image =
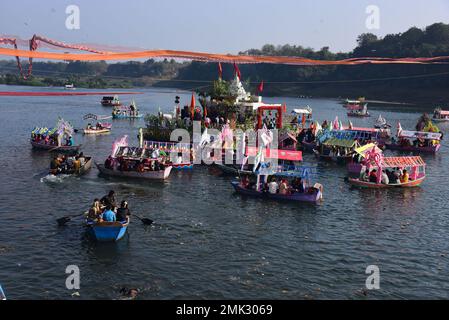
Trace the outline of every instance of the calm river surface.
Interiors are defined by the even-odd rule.
[[[81,273],[80,296],[73,299],[120,299],[119,290],[123,287],[140,289],[139,299],[218,299],[222,298],[253,299],[362,299],[449,298],[449,214],[447,209],[449,165],[448,140],[443,141],[441,152],[435,156],[425,156],[428,176],[423,185],[417,189],[376,191],[351,189],[344,181],[346,168],[319,163],[317,180],[324,185],[324,203],[316,206],[262,201],[235,195],[230,184],[232,177],[216,177],[206,167],[198,166],[190,173],[173,172],[169,179],[164,183],[125,181],[99,177],[96,167],[85,177],[52,180],[45,178],[50,159],[48,153],[32,151],[29,141],[30,132],[34,126],[54,126],[58,116],[70,121],[79,129],[86,123],[81,119],[86,113],[109,114],[112,109],[102,107],[97,96],[76,97],[0,97],[0,216],[3,222],[0,226],[0,281],[9,299],[72,299],[71,291],[65,287],[67,265],[78,265]],[[145,227],[136,218],[131,222],[128,235],[118,243],[99,244],[87,239],[81,221],[72,221],[65,227],[58,227],[55,220],[59,217],[83,212],[95,197],[101,197],[111,189],[116,190],[119,200],[127,198],[132,211],[155,220],[154,226]],[[94,137],[75,136],[76,142],[82,143],[84,153],[101,162],[110,153],[113,140],[125,134],[129,135],[133,143],[137,143],[137,128],[144,125],[143,121],[116,120],[111,135]],[[188,103],[191,93],[164,89],[146,89],[142,95],[120,97],[127,104],[133,97],[142,112],[171,111],[175,95],[180,95],[183,103]],[[401,120],[403,128],[413,128],[422,110],[403,106],[370,107],[372,118],[352,121],[357,126],[371,126],[380,112],[392,125]],[[266,98],[266,102],[285,102],[289,108],[307,104],[312,106],[316,120],[332,119],[337,115],[346,123],[345,109],[335,100],[280,98]],[[380,290],[361,293],[367,276],[365,272],[368,265],[377,265],[381,270]],[[0,86],[1,91],[57,91],[61,89]],[[440,125],[448,138],[449,126]],[[314,162],[312,155],[305,155],[305,161]]]

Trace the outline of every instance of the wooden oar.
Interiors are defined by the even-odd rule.
[[[153,220],[152,220],[148,218],[142,218],[134,214],[132,215],[136,217],[140,220],[141,220],[144,225],[149,225],[153,224]]]
[[[56,220],[59,226],[64,226],[67,222],[71,221],[72,218],[81,216],[86,214],[88,212],[83,212],[83,213],[75,215],[67,216],[60,218],[59,218]]]

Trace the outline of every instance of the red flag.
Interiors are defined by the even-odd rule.
[[[235,73],[238,77],[240,81],[241,79],[241,73],[238,67],[234,61],[234,72],[235,70],[234,75]]]
[[[191,119],[193,120],[195,109],[196,102],[195,100],[195,96],[193,92],[192,93],[190,107]]]
[[[220,80],[222,77],[223,70],[222,67],[221,62],[218,63],[219,78]]]
[[[264,81],[262,80],[258,87],[258,91],[259,93],[263,91],[264,87]]]

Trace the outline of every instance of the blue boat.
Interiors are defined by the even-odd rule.
[[[129,223],[129,219],[125,222],[118,222],[120,221],[112,222],[105,222],[107,221],[100,222],[86,221],[90,233],[94,236],[97,241],[104,242],[115,242],[121,239],[125,234],[127,230]]]
[[[0,286],[0,300],[6,300],[6,296],[3,290],[1,284]]]

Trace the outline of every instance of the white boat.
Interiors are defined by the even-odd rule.
[[[432,116],[432,121],[437,122],[448,122],[449,120],[449,111],[443,110],[440,108],[436,108],[434,111],[433,118]]]
[[[76,89],[73,83],[71,84],[67,84],[63,87],[67,90],[74,90]]]
[[[391,128],[391,125],[388,124],[385,118],[383,118],[380,114],[377,120],[375,124],[374,123],[374,128],[379,129],[386,129]]]

